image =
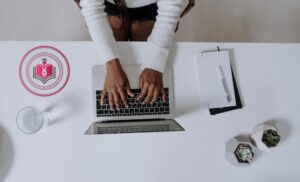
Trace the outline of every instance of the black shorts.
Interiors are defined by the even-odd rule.
[[[154,22],[156,19],[158,7],[156,3],[145,6],[136,8],[127,8],[127,9],[129,15],[129,19],[132,21],[136,20],[143,21],[153,20]],[[107,14],[109,16],[120,16],[120,11],[116,5],[111,3],[107,1],[105,1],[105,10],[104,10]]]

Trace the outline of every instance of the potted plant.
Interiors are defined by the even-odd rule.
[[[281,137],[278,129],[275,127],[269,124],[260,124],[254,128],[251,134],[251,139],[256,146],[261,150],[266,151],[268,151],[276,147],[279,143],[281,139]]]
[[[256,148],[250,141],[246,140],[242,140],[242,139],[238,137],[234,137],[236,138],[233,138],[226,143],[226,158],[229,162],[235,166],[249,166],[255,159],[257,154],[256,149]]]

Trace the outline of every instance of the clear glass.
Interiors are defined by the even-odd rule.
[[[26,134],[32,134],[37,132],[44,126],[48,123],[50,118],[49,115],[49,114],[34,107],[23,107],[19,112],[16,119],[17,125],[20,130],[21,131]]]

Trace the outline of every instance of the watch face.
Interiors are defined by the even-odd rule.
[[[20,63],[19,68],[19,74],[20,80],[23,86],[31,93],[38,96],[43,96],[45,97],[54,95],[60,92],[66,85],[69,79],[70,73],[70,67],[67,59],[63,53],[59,50],[53,47],[49,46],[40,46],[33,48],[26,53],[23,57]]]

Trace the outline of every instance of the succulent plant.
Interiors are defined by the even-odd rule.
[[[251,143],[249,137],[250,136],[241,135],[239,135],[235,137],[226,142],[225,147],[225,156],[228,161],[229,162],[233,165],[235,166],[242,167],[250,166],[255,160],[257,156],[258,152],[256,146]]]
[[[275,130],[270,129],[266,130],[263,132],[262,141],[266,146],[270,148],[270,147],[274,147],[277,146],[277,145],[280,141],[280,136],[278,132]]]
[[[236,149],[235,151],[235,155],[237,159],[240,163],[251,163],[251,162],[254,157],[254,153],[250,145],[246,144],[239,144]]]

